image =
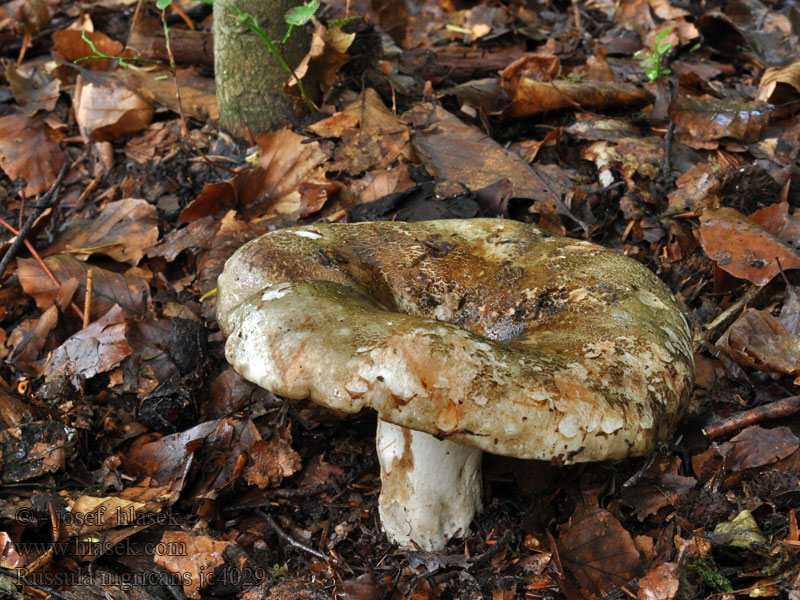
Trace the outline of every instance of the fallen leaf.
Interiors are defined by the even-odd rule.
[[[48,253],[55,254],[67,250],[80,260],[86,260],[93,254],[102,254],[120,262],[126,262],[136,266],[144,254],[144,250],[154,244],[158,238],[158,223],[155,206],[142,199],[129,198],[109,203],[94,218],[71,221],[53,246],[48,249]]]
[[[767,429],[759,426],[752,426],[745,429],[727,442],[718,445],[717,451],[726,458],[726,467],[731,471],[736,472],[773,463],[790,455],[800,447],[800,440],[789,428],[784,426]]]
[[[0,117],[0,166],[11,180],[21,176],[26,183],[24,192],[26,196],[34,196],[42,193],[52,186],[58,173],[66,160],[58,142],[58,136],[42,116],[28,117],[20,111]]]
[[[781,321],[766,310],[747,308],[723,334],[715,345],[740,365],[752,367],[764,372],[796,375],[800,374],[800,336],[788,333]]]
[[[508,93],[510,101],[503,114],[508,118],[519,118],[554,110],[576,108],[593,109],[644,103],[652,97],[648,91],[632,84],[616,81],[572,81],[565,79],[556,79],[560,66],[556,61],[553,66],[542,69],[542,55],[529,55],[520,58],[500,72],[502,86]]]
[[[18,259],[19,279],[23,288],[28,295],[32,296],[41,310],[45,310],[54,303],[59,287],[72,278],[78,279],[79,284],[76,298],[81,306],[85,295],[86,280],[89,268],[93,269],[93,291],[90,317],[94,318],[106,313],[116,304],[134,314],[143,314],[145,305],[149,298],[149,286],[143,278],[131,275],[125,275],[85,264],[72,256],[63,254],[46,258],[44,262],[60,284],[54,284],[35,259]]]
[[[737,102],[725,100],[691,98],[687,96],[676,96],[670,104],[668,113],[683,141],[692,147],[713,148],[707,142],[716,142],[723,138],[729,138],[746,143],[753,143],[760,140],[768,123],[770,113],[769,106],[763,102]]]
[[[150,102],[124,85],[117,77],[110,73],[85,71],[77,80],[74,101],[75,120],[85,141],[108,141],[146,129],[153,117],[154,109]]]
[[[769,68],[763,73],[756,96],[756,101],[768,102],[774,105],[787,103],[797,99],[800,94],[800,60],[786,66]]]
[[[90,40],[99,51],[109,56],[121,56],[124,45],[99,31],[82,31],[75,29],[53,31],[52,37],[54,53],[68,63],[72,63],[76,60],[96,55],[90,45],[83,39],[83,35]],[[108,71],[111,61],[107,59],[84,60],[80,63],[82,68],[97,71]]]
[[[357,100],[349,105],[341,112],[308,127],[308,130],[322,137],[342,137],[342,144],[337,145],[333,163],[328,166],[328,170],[344,170],[353,175],[361,173],[373,168],[385,168],[402,156],[409,160],[413,154],[409,143],[410,137],[407,126],[397,119],[385,106],[378,95],[371,87],[362,92]]]
[[[660,564],[653,568],[643,577],[639,578],[639,589],[637,593],[637,600],[672,600],[678,592],[680,586],[680,582],[678,574],[678,564],[670,562],[666,562]]]
[[[576,509],[569,521],[562,529],[558,539],[558,545],[561,561],[584,589],[601,596],[621,587],[639,574],[639,554],[630,535],[609,511],[581,503]]]
[[[505,149],[478,129],[465,124],[442,108],[427,104],[422,104],[405,113],[402,118],[415,124],[419,129],[412,134],[412,142],[418,156],[429,171],[440,178],[464,184],[474,192],[507,178],[514,186],[513,197],[537,200],[560,209],[557,197],[547,183],[526,163],[515,153]]]
[[[118,305],[114,305],[105,315],[69,338],[51,353],[42,371],[46,381],[44,392],[45,397],[52,398],[59,392],[62,382],[67,381],[77,388],[82,381],[118,366],[123,359],[130,355],[132,351],[125,338],[129,314]]]
[[[766,285],[782,268],[788,270],[800,267],[800,254],[795,250],[734,209],[726,207],[715,209],[706,209],[701,217],[700,237],[701,245],[708,256],[718,264],[720,268],[734,276],[748,280],[759,286]]]

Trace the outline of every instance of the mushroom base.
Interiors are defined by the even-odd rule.
[[[391,542],[411,548],[415,544],[425,551],[442,550],[452,536],[460,536],[466,533],[475,513],[482,507],[481,450],[438,439],[433,436],[378,420],[377,435],[377,449],[381,470],[382,488],[379,501],[379,512],[383,528]]]

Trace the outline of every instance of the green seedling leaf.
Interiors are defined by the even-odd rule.
[[[658,46],[657,51],[659,54],[663,54],[667,52],[672,46],[672,44],[668,42],[665,43]]]
[[[669,28],[665,29],[658,34],[655,39],[655,44],[653,45],[657,46],[663,41],[665,37],[671,33],[673,28],[669,27]],[[671,44],[669,44],[669,47],[671,47]]]
[[[172,0],[157,0],[156,5],[159,10],[164,10],[172,4]]]
[[[311,2],[293,8],[286,12],[284,17],[287,24],[294,26],[301,26],[308,22],[320,6],[320,0],[311,0]]]

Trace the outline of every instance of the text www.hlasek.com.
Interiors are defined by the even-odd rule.
[[[143,543],[134,545],[127,538],[114,544],[101,538],[85,538],[59,542],[21,542],[14,544],[19,554],[40,555],[50,552],[57,556],[75,555],[80,556],[100,556],[104,555],[131,556],[137,555],[188,556],[188,550],[185,542],[180,541]]]

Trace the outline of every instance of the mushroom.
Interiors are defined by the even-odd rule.
[[[693,386],[694,367],[690,331],[669,290],[654,274],[633,259],[591,243],[552,235],[522,222],[492,219],[469,219],[410,223],[392,222],[318,225],[281,229],[247,243],[230,258],[218,283],[217,319],[227,336],[226,358],[243,377],[275,393],[294,399],[304,398],[348,414],[368,408],[378,413],[377,444],[382,484],[379,507],[382,524],[391,542],[432,551],[442,549],[451,537],[465,534],[481,502],[481,452],[566,464],[645,455],[670,436],[683,413]]]

